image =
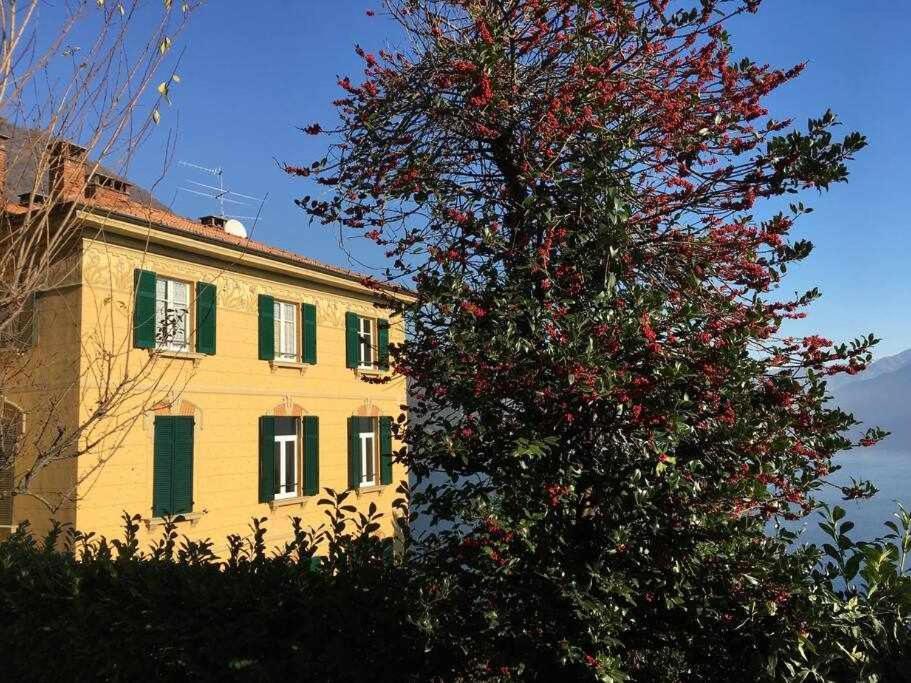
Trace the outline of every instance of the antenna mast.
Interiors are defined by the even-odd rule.
[[[227,214],[225,204],[253,207],[261,207],[265,202],[265,197],[260,198],[232,191],[225,186],[224,169],[220,167],[212,168],[185,161],[179,161],[181,165],[215,177],[216,186],[187,179],[187,183],[201,189],[195,189],[187,187],[182,187],[178,189],[187,192],[214,200],[218,203],[219,216],[224,219],[232,218],[237,219],[251,219],[255,220],[259,219],[258,211],[256,216],[244,216]]]

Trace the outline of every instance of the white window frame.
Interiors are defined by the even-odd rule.
[[[299,341],[300,336],[299,331],[299,317],[298,307],[293,303],[275,300],[273,314],[276,331],[274,343],[274,355],[277,360],[297,362],[300,356]]]
[[[359,446],[361,462],[361,481],[359,486],[363,488],[377,486],[376,441],[377,441],[375,432],[372,428],[370,431],[364,431],[359,434]],[[367,478],[368,466],[368,462],[373,476],[369,479]]]
[[[190,350],[191,329],[191,297],[190,293],[191,287],[190,283],[172,278],[156,276],[155,311],[155,326],[156,348],[163,350],[181,352],[186,352]],[[175,336],[165,341],[161,337],[166,317],[169,311],[182,311],[184,315],[183,332],[182,341]],[[176,284],[185,287],[186,297],[186,302],[177,301],[175,295]],[[159,283],[164,283],[165,290],[163,299],[159,294]]]
[[[376,322],[374,318],[358,317],[358,335],[359,343],[358,350],[359,366],[362,368],[373,368],[376,361],[376,351],[374,343],[376,335]]]
[[[282,500],[297,497],[300,483],[299,478],[300,470],[298,454],[298,437],[296,433],[292,435],[275,435],[274,440],[276,445],[280,446],[278,450],[279,456],[279,474],[278,491],[274,493],[274,500]],[[287,469],[286,448],[286,443],[292,443],[294,456],[292,461],[294,469],[294,481],[293,490],[289,491],[285,490],[287,478]]]

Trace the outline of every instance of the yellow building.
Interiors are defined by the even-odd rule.
[[[324,488],[355,491],[350,501],[364,511],[373,502],[384,513],[383,534],[391,534],[392,502],[406,471],[392,460],[391,424],[406,404],[405,381],[388,370],[388,345],[404,338],[401,325],[383,306],[383,297],[364,285],[360,275],[248,239],[239,226],[211,216],[197,223],[135,198],[137,191],[120,179],[88,171],[79,148],[61,144],[49,181],[49,191],[59,190],[79,223],[72,242],[35,299],[25,345],[5,344],[3,431],[9,452],[18,443],[22,454],[0,480],[0,486],[15,487],[30,475],[29,493],[0,504],[0,524],[8,528],[27,518],[38,533],[47,528],[51,517],[109,538],[120,535],[123,511],[140,514],[143,547],[156,537],[165,516],[177,516],[179,533],[195,538],[211,538],[222,552],[227,534],[248,532],[251,518],[267,518],[268,542],[275,546],[290,538],[292,516],[314,526],[323,522],[317,494]],[[24,197],[20,206],[7,205],[7,216],[34,209],[42,198]],[[33,465],[41,456],[49,460],[35,474]],[[402,291],[386,290],[385,296],[408,296]]]

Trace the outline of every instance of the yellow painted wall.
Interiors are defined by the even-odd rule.
[[[252,517],[268,517],[269,545],[278,545],[290,538],[290,517],[301,516],[307,524],[317,525],[323,521],[314,496],[299,504],[274,509],[258,502],[258,417],[285,414],[316,415],[320,421],[320,486],[341,490],[347,487],[347,418],[355,415],[398,416],[405,401],[405,383],[400,377],[385,385],[367,384],[345,365],[345,311],[368,317],[389,317],[374,307],[368,292],[360,296],[295,279],[160,247],[150,247],[123,237],[99,235],[83,241],[81,320],[83,345],[80,414],[86,420],[106,386],[125,376],[138,380],[95,435],[99,442],[90,455],[79,458],[77,527],[111,537],[120,534],[120,517],[123,510],[151,518],[155,403],[165,401],[171,414],[191,414],[196,418],[194,461],[194,512],[206,512],[200,519],[179,523],[179,532],[195,538],[211,538],[221,553],[228,533],[247,534]],[[180,280],[214,282],[218,291],[216,355],[195,359],[161,357],[150,363],[150,352],[132,348],[133,272],[138,267]],[[314,303],[317,310],[318,364],[303,369],[276,367],[258,359],[258,294],[299,303]],[[394,485],[358,494],[355,505],[365,508],[372,501],[385,513],[384,532],[390,533],[391,503],[397,496]],[[141,525],[143,546],[160,534],[160,528]],[[404,331],[391,319],[390,341],[401,341]],[[394,465],[394,482],[408,478],[400,465]]]
[[[1,399],[25,415],[23,434],[14,472],[17,483],[29,472],[37,475],[27,484],[32,496],[16,496],[13,500],[13,523],[29,521],[34,532],[40,535],[48,529],[52,518],[71,525],[75,520],[74,501],[76,479],[76,464],[73,458],[78,442],[76,414],[79,401],[81,296],[78,252],[53,265],[47,275],[47,286],[37,297],[31,347],[0,350],[0,384],[7,392]],[[39,452],[46,465],[35,471],[33,466]]]

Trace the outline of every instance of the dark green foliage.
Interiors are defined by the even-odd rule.
[[[24,527],[0,545],[0,645],[4,680],[274,680],[287,676],[291,680],[349,681],[360,680],[423,680],[424,649],[420,634],[410,620],[419,602],[411,592],[400,565],[392,560],[389,541],[375,537],[379,512],[355,516],[345,494],[326,490],[327,528],[308,530],[294,519],[295,539],[282,548],[266,549],[263,520],[253,520],[249,535],[229,537],[230,555],[219,562],[209,541],[193,542],[179,536],[174,523],[164,527],[160,541],[143,553],[137,541],[140,518],[124,515],[126,534],[114,541],[57,528],[42,540],[33,538]],[[315,562],[314,551],[328,531],[332,539],[323,546],[324,557]]]

